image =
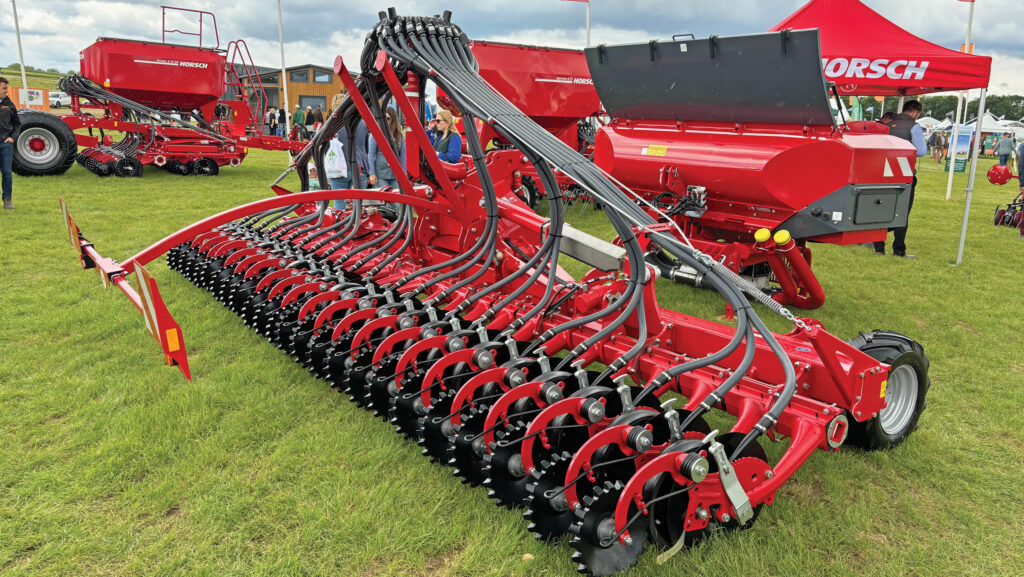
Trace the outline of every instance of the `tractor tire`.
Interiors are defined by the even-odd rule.
[[[876,360],[890,365],[891,369],[884,391],[887,404],[875,417],[861,422],[851,419],[846,444],[866,450],[880,450],[894,448],[904,441],[917,427],[920,416],[926,407],[926,395],[930,386],[928,375],[929,363],[922,346],[911,338],[896,332],[875,330],[870,333],[863,333],[848,342]]]
[[[49,113],[29,109],[19,110],[21,131],[14,147],[13,172],[21,176],[59,175],[65,173],[74,164],[78,151],[78,147],[73,130],[59,117]]]
[[[995,210],[994,220],[994,224],[997,226],[1003,224],[1003,219],[1006,213],[1006,209],[999,208]]]

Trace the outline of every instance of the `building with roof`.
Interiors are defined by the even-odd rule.
[[[293,111],[297,104],[303,108],[308,106],[314,109],[319,106],[326,112],[334,95],[344,92],[344,86],[340,78],[333,73],[333,68],[311,64],[304,64],[286,68],[288,101]],[[267,105],[280,108],[285,101],[280,69],[271,69],[257,66],[260,81],[267,96]]]

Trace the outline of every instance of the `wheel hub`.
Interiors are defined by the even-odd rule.
[[[879,417],[882,430],[888,434],[894,434],[904,429],[913,417],[918,393],[919,384],[916,371],[910,365],[901,365],[892,371],[888,380],[885,393],[886,407],[880,411]]]

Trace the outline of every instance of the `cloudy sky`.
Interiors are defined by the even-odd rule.
[[[555,0],[519,0],[515,2],[489,2],[461,0],[282,0],[287,65],[310,63],[330,65],[338,53],[355,65],[367,30],[377,21],[377,12],[393,5],[403,14],[436,14],[448,9],[471,38],[579,48],[585,44],[585,4]],[[245,38],[258,65],[279,66],[276,0],[17,0],[26,65],[63,70],[78,70],[78,52],[99,36],[160,40],[162,4],[175,4],[216,13],[222,46],[232,39]],[[634,42],[689,32],[697,36],[741,34],[765,31],[804,4],[805,0],[721,0],[632,1],[592,0],[592,44]],[[1024,94],[1024,13],[1018,0],[984,0],[977,3],[973,32],[977,53],[994,56],[990,92],[998,94]],[[946,47],[958,49],[965,35],[969,4],[954,0],[864,0],[866,4],[916,35]],[[10,2],[2,2],[0,12],[0,66],[18,61]],[[174,21],[175,27],[189,26],[183,21]],[[192,42],[189,38],[179,37],[178,43]]]

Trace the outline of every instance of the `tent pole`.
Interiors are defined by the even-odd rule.
[[[898,101],[896,113],[901,113],[903,110],[903,108],[905,100],[905,96],[901,94]]]
[[[955,171],[956,151],[956,144],[959,135],[960,119],[964,98],[964,92],[957,92],[958,103],[955,115],[953,119],[953,131],[947,147],[947,154],[950,164],[945,200],[950,202],[954,175]]]
[[[979,106],[979,118],[972,155],[972,165],[969,177],[964,213],[961,229],[959,248],[955,265],[959,265],[962,261],[966,236],[967,226],[976,174],[976,164],[978,160],[982,139],[980,130],[981,128],[981,119],[985,113],[987,89],[983,88],[981,92]]]

